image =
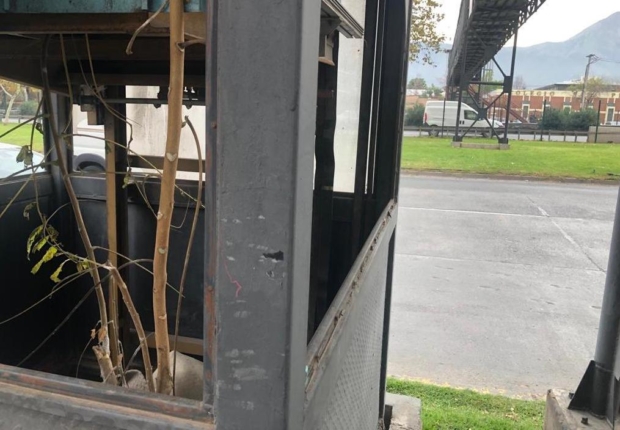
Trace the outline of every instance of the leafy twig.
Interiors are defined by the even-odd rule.
[[[73,210],[78,230],[90,264],[90,273],[96,286],[95,291],[99,307],[99,312],[103,327],[108,327],[108,319],[105,298],[96,264],[93,264],[96,260],[88,232],[81,211],[78,200],[72,185],[60,141],[60,137],[53,113],[53,107],[47,65],[47,53],[51,37],[47,36],[44,41],[43,52],[42,79],[44,88],[43,95],[48,110],[50,127],[52,134],[55,149],[62,180]],[[112,345],[113,348],[118,348],[118,345]],[[104,351],[109,358],[108,351]]]

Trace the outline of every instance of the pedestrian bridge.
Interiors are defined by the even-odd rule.
[[[485,64],[489,63],[508,41],[518,30],[539,8],[546,0],[462,0],[461,9],[452,51],[449,60],[448,85],[455,87],[461,85],[461,79],[464,78],[466,84],[478,73]]]

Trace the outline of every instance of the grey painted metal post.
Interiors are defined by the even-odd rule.
[[[457,109],[456,127],[455,134],[453,138],[453,142],[461,142],[462,138],[459,134],[462,103],[462,95],[464,90],[465,74],[467,55],[467,41],[466,39],[462,47],[463,51],[463,56],[461,65],[461,69],[459,85],[459,91]]]
[[[615,361],[618,354],[618,342],[620,334],[620,193],[617,204],[607,271],[605,287],[594,360],[600,369],[596,374],[594,392],[606,396],[606,403],[610,403],[609,397],[613,388],[613,373]],[[611,405],[605,404],[607,414]],[[604,405],[600,404],[601,410]]]
[[[506,120],[504,130],[504,137],[501,143],[508,144],[508,133],[510,113],[512,100],[512,95],[514,78],[516,58],[517,49],[518,33],[518,27],[515,31],[513,48],[511,62],[511,70],[509,80],[509,89],[507,98],[506,115]]]
[[[579,410],[587,410],[598,416],[607,417],[610,422],[614,422],[618,407],[618,381],[615,367],[616,361],[619,357],[620,319],[620,194],[619,194],[616,207],[616,211],[609,256],[597,341],[594,359],[590,364],[568,408]]]
[[[215,224],[218,241],[212,247],[210,261],[216,260],[215,287],[214,412],[218,430],[253,428],[275,430],[303,428],[305,389],[306,339],[310,258],[315,120],[316,108],[320,3],[313,0],[291,0],[279,2],[268,0],[229,0],[216,2],[217,45],[208,47],[207,63],[216,63],[218,68],[208,70],[209,99],[218,101],[215,119],[212,110],[208,111],[211,145],[215,134],[215,177],[209,176],[206,193],[215,197],[207,211],[212,218],[206,223]],[[213,73],[217,81],[213,89]]]

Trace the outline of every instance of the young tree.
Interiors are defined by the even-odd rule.
[[[0,79],[0,88],[5,95],[9,98],[9,100],[3,120],[2,119],[3,124],[7,124],[10,120],[10,116],[13,105],[16,99],[20,93],[22,88],[21,84],[10,81]]]
[[[407,87],[409,89],[427,89],[428,87],[426,82],[424,78],[418,76],[418,77],[412,79],[408,82]]]
[[[443,89],[434,85],[426,89],[425,96],[429,98],[434,97],[439,97],[443,94]]]
[[[585,89],[585,103],[582,109],[586,108],[593,103],[594,99],[607,90],[610,84],[604,79],[599,77],[592,77],[588,79]],[[582,94],[583,88],[583,79],[579,82],[569,87],[569,90],[573,92],[577,96]]]
[[[489,68],[489,69],[483,69],[482,82],[493,82],[495,81],[493,69]],[[481,85],[481,94],[486,98],[490,92],[503,87],[500,85]]]
[[[426,64],[433,64],[431,55],[440,52],[441,46],[445,38],[438,32],[437,27],[438,23],[444,18],[444,14],[439,12],[440,3],[436,0],[412,0],[412,10],[410,34],[409,57],[412,62],[421,61]]]
[[[523,77],[524,76],[518,75],[520,76],[516,76],[513,83],[513,88],[518,90],[522,90],[527,88],[527,85]]]

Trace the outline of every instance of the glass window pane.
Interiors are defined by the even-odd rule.
[[[364,49],[364,39],[351,39],[340,35],[339,41],[338,62],[337,118],[334,140],[335,166],[334,191],[349,192],[354,192],[355,173],[360,107],[362,68]],[[365,0],[342,0],[342,4],[353,17],[363,26],[366,4]]]
[[[39,91],[8,80],[0,80],[3,89],[0,93],[0,116],[3,120],[0,124],[0,134],[5,134],[0,141],[0,179],[13,175],[28,175],[32,173],[30,169],[24,172],[17,173],[31,166],[30,161],[30,155],[23,154],[22,146],[30,145],[33,123],[28,124],[13,130],[20,123],[35,116],[41,96]],[[38,131],[34,131],[32,143],[32,164],[36,166],[43,162],[43,135]],[[46,170],[39,168],[38,173]]]

